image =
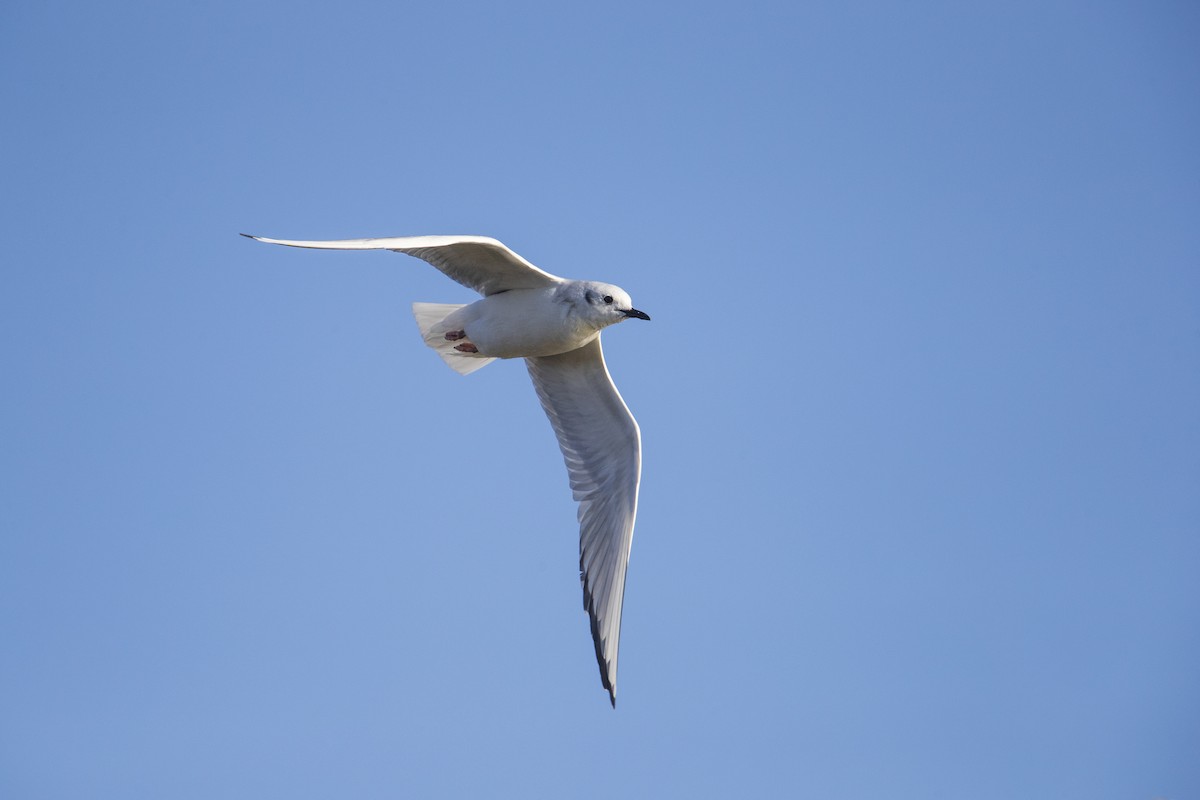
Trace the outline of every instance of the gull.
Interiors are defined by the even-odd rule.
[[[296,247],[343,250],[392,250],[426,261],[457,282],[479,293],[483,298],[468,305],[413,303],[413,312],[425,343],[460,374],[469,374],[496,359],[524,358],[537,394],[553,428],[565,460],[580,523],[580,578],[602,682],[615,709],[618,649],[625,579],[635,521],[641,468],[640,429],[612,381],[603,358],[599,333],[608,326],[630,319],[650,320],[647,314],[633,307],[629,294],[617,286],[601,282],[564,279],[541,270],[494,238],[479,236],[425,236],[318,241],[281,240],[241,234],[260,242]]]

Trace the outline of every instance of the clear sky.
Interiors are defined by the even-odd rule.
[[[1200,796],[1200,10],[1190,2],[823,3],[49,2],[0,9],[0,271],[0,797],[15,798],[755,797],[1183,800]],[[469,302],[471,294],[420,261],[391,253],[332,253],[265,247],[238,232],[301,239],[467,232],[495,236],[551,273],[618,283],[654,318],[605,333],[609,368],[643,430],[645,475],[627,590],[616,711],[601,688],[578,584],[575,511],[556,444],[521,363],[499,362],[463,379],[419,341],[410,302]]]

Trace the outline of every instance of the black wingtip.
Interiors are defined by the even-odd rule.
[[[240,233],[241,236],[253,239],[257,239],[258,238],[250,234],[244,233]]]
[[[584,607],[588,614],[595,652],[603,688],[609,693],[611,705],[615,711],[615,697],[616,691],[615,684],[610,681],[608,675],[608,666],[604,657],[602,641],[597,622],[592,606],[592,598],[584,580]]]

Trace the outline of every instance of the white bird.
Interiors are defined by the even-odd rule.
[[[466,375],[499,358],[525,358],[533,384],[555,432],[566,463],[580,522],[580,576],[602,682],[615,709],[617,663],[624,585],[635,520],[641,467],[640,429],[607,372],[599,337],[604,328],[630,318],[649,320],[649,316],[633,307],[629,295],[619,287],[599,282],[567,280],[542,271],[495,239],[478,236],[428,236],[320,241],[280,240],[241,234],[263,242],[305,248],[349,250],[391,250],[423,259],[460,284],[477,291],[484,298],[468,305],[413,303],[413,311],[425,342],[459,373]]]

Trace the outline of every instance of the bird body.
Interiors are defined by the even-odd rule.
[[[413,311],[424,341],[460,374],[468,374],[496,359],[524,358],[539,398],[557,436],[565,460],[573,494],[579,505],[581,582],[602,682],[615,708],[617,660],[625,578],[636,514],[641,465],[640,429],[609,377],[600,344],[601,330],[629,318],[651,319],[634,307],[626,291],[602,282],[567,280],[542,271],[493,238],[474,236],[431,236],[325,241],[281,240],[249,236],[262,242],[315,249],[391,250],[419,257],[484,297],[468,305],[413,303]]]
[[[461,312],[463,329],[482,355],[503,358],[519,358],[556,355],[579,347],[598,334],[595,329],[570,313],[570,306],[556,298],[562,287],[556,288],[515,290],[486,297],[467,306]]]
[[[517,358],[555,355],[582,347],[599,333],[599,321],[575,313],[571,298],[575,293],[572,281],[550,288],[513,290],[485,297],[455,312],[453,321],[447,320],[447,325],[461,327],[470,341],[476,345],[480,357]]]

